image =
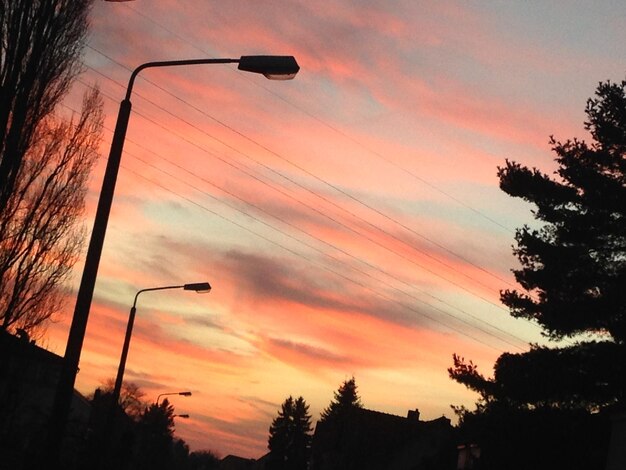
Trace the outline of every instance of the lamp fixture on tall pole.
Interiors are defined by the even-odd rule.
[[[270,79],[292,79],[300,69],[293,56],[243,56],[238,59],[200,59],[152,62],[140,65],[132,73],[128,84],[125,98],[121,102],[102,185],[80,285],[56,392],[49,424],[45,453],[49,463],[53,466],[57,463],[61,444],[64,436],[68,417],[93,294],[117,177],[132,105],[130,99],[134,82],[138,73],[147,68],[210,64],[238,63],[239,70],[262,74]]]

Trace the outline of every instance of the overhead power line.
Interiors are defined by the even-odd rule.
[[[198,191],[229,207],[231,209],[241,213],[246,216],[302,244],[343,265],[346,265],[343,261],[316,248],[259,219],[251,214],[219,200],[202,189],[190,184],[189,182],[178,177],[126,151],[126,153],[132,156],[139,161]],[[519,344],[514,343],[500,335],[486,330],[423,300],[394,286],[390,283],[374,277],[370,274],[351,265],[347,265],[347,267],[375,280],[382,283],[401,294],[409,297],[435,310],[444,315],[464,324],[470,328],[476,329],[487,335],[495,338],[517,349],[522,350]],[[289,224],[285,221],[270,214],[266,211],[258,206],[242,199],[232,192],[211,182],[204,178],[200,178],[192,172],[164,157],[156,155],[158,157],[172,165],[228,194],[284,223]],[[446,305],[455,309],[477,321],[484,324],[490,329],[495,330],[520,342],[522,344],[526,344],[523,340],[463,310],[453,306],[445,301],[423,291],[420,292]],[[410,287],[415,287],[405,282],[381,269],[361,260],[332,244],[322,240],[304,231],[300,230],[303,233],[343,253],[356,260],[364,263],[370,267],[390,277],[398,282],[401,282]],[[446,327],[450,327],[450,325],[442,322],[433,317],[403,303],[383,295],[383,298],[394,301],[394,302]],[[305,260],[311,261],[311,259],[286,247],[279,243],[272,241],[276,245],[287,250]],[[197,205],[203,206],[192,200],[177,193],[161,184],[157,185]],[[363,284],[351,278],[336,272],[335,270],[330,269],[330,271],[360,286],[364,286]],[[246,228],[246,230],[267,240],[267,238],[250,229]],[[146,149],[145,147],[129,139],[128,141],[139,147]],[[383,294],[369,287],[366,287],[379,295]],[[464,335],[473,339],[477,339],[472,335]],[[140,118],[148,119],[140,113],[139,113]],[[458,328],[451,327],[454,331],[458,331]],[[479,340],[480,343],[487,344],[483,341]],[[231,221],[231,219],[226,218],[226,220]],[[241,226],[241,224],[236,223],[236,225]],[[290,224],[294,229],[293,224]],[[326,266],[325,269],[329,270]]]
[[[145,98],[140,95],[137,95],[140,97],[151,103],[153,105],[159,108],[173,116],[176,118],[180,119],[181,118],[163,108],[157,105],[153,102],[150,100]],[[206,152],[208,152],[206,150],[182,136],[178,135],[177,137],[178,137],[197,147]],[[351,228],[346,226],[340,222],[336,221],[336,220],[331,218],[333,221],[342,225],[347,228],[347,229],[352,231],[361,236],[363,236],[363,234],[361,234],[355,231]],[[136,112],[138,114],[145,119],[149,121],[158,126],[160,126],[160,124],[151,119]],[[105,75],[98,71],[95,71],[100,74],[106,78],[113,81],[115,83],[121,87],[123,87],[124,86],[120,84],[109,77]],[[206,134],[207,135],[203,130],[192,124],[187,122],[183,119],[182,121]],[[456,285],[460,288],[465,290],[471,294],[474,295],[473,293],[457,283]],[[239,150],[233,147],[228,144],[224,144],[226,145],[230,148],[238,152],[238,153],[242,153]],[[382,248],[390,250],[389,249],[389,248],[381,244],[370,239],[371,242],[378,243]],[[282,194],[295,200],[298,202],[294,197],[283,192]],[[437,273],[431,270],[430,272],[434,275],[444,278]],[[248,173],[245,173],[250,177],[257,178],[257,177]],[[503,308],[499,305],[491,303],[498,308],[502,309]],[[481,297],[484,301],[491,302],[487,299],[485,299]],[[227,162],[225,163],[230,164],[232,163],[226,161],[222,159],[222,161]],[[329,217],[325,214],[319,214],[326,217]],[[263,184],[268,184],[266,183],[259,179]],[[414,261],[408,260],[405,256],[404,258],[411,262],[413,262]],[[241,172],[242,170],[241,169],[235,166],[235,168],[238,168]],[[178,99],[178,98],[173,95],[171,96],[173,96]],[[220,157],[216,157],[220,159],[222,158]],[[449,281],[453,283],[455,282],[453,281]],[[440,301],[442,300],[440,299],[436,299]],[[505,332],[505,334],[509,334],[507,333]],[[503,331],[504,333],[504,330],[500,330]],[[169,129],[164,129],[167,130]],[[457,307],[452,307],[455,308]]]
[[[291,178],[281,173],[226,142],[208,133],[203,129],[163,107],[135,91],[136,96],[144,100],[164,112],[181,121],[215,141],[241,155],[307,192],[357,218],[366,224],[375,228],[385,235],[392,238],[424,256],[429,258],[479,285],[489,288],[486,284],[430,254],[416,247],[348,210]],[[226,164],[243,172],[248,176],[294,200],[333,222],[358,235],[365,238],[370,242],[396,255],[436,276],[477,297],[501,310],[506,311],[504,307],[472,291],[458,282],[453,281],[446,277],[416,261],[408,258],[395,250],[350,227],[318,209],[306,204],[271,185],[259,177],[239,168],[233,163],[208,151],[204,148],[156,121],[144,116],[146,120],[201,150],[210,154]],[[165,89],[149,80],[144,80],[186,105],[194,109],[223,126],[252,142],[267,151],[286,161],[289,160],[239,132]],[[473,266],[508,284],[513,287],[511,283],[475,264],[467,261]],[[121,84],[99,71],[93,71],[122,87]],[[441,245],[414,231],[418,235],[437,246]],[[384,216],[390,220],[395,221],[398,225],[405,226],[389,216]],[[106,58],[123,67],[125,67],[104,54]],[[320,181],[326,181],[314,175],[304,171]],[[248,167],[244,165],[249,171],[255,171]],[[465,260],[461,255],[454,255]],[[368,204],[362,203],[366,207],[370,208]],[[355,201],[359,200],[351,196]],[[453,254],[451,250],[445,250]],[[383,212],[377,211],[380,215]],[[95,49],[97,53],[102,53]]]

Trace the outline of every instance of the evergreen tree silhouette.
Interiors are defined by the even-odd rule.
[[[354,376],[352,378],[343,382],[340,386],[338,390],[334,392],[334,398],[328,407],[322,412],[320,422],[324,422],[338,418],[345,415],[345,413],[356,408],[363,408],[361,400],[357,392],[357,387]]]
[[[504,290],[500,298],[514,316],[534,321],[542,327],[546,336],[555,340],[570,338],[577,341],[572,345],[552,348],[534,345],[525,353],[500,355],[494,367],[494,379],[487,379],[478,372],[475,365],[456,355],[450,373],[453,379],[480,393],[483,403],[504,402],[523,409],[541,406],[582,409],[590,412],[623,403],[626,383],[626,80],[620,84],[602,83],[597,87],[596,98],[588,100],[586,128],[594,140],[591,144],[576,139],[561,142],[551,139],[558,166],[555,178],[511,161],[498,171],[501,188],[511,196],[521,198],[535,205],[534,217],[541,224],[538,229],[525,226],[517,230],[514,252],[522,267],[513,271],[523,290]]]
[[[277,417],[273,421],[269,430],[268,446],[271,456],[268,468],[273,469],[296,470],[306,470],[310,450],[311,436],[311,417],[309,413],[309,407],[301,396],[295,400],[290,395],[283,403]]]

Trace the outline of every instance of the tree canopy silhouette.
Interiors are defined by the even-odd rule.
[[[512,196],[521,198],[535,205],[534,217],[542,225],[538,228],[523,227],[517,230],[514,252],[522,267],[513,272],[524,291],[506,290],[501,293],[501,300],[515,317],[528,319],[539,324],[550,339],[572,338],[578,341],[572,345],[554,348],[534,346],[526,353],[501,355],[495,364],[493,380],[479,374],[475,365],[455,355],[453,367],[448,370],[453,379],[480,393],[483,407],[496,402],[527,409],[543,406],[594,411],[623,402],[626,383],[626,80],[618,84],[609,82],[599,84],[595,97],[587,101],[585,126],[594,141],[589,144],[582,140],[551,141],[558,168],[552,177],[509,160],[498,172],[501,189]]]
[[[295,470],[306,470],[311,441],[311,416],[308,411],[309,407],[301,396],[294,400],[290,395],[282,405],[277,417],[273,421],[269,429],[268,447],[270,451],[270,468],[274,469]]]
[[[215,452],[208,450],[203,450],[199,451],[196,451],[189,454],[188,465],[188,470],[210,470],[219,468],[220,459]]]
[[[135,458],[136,468],[141,469],[145,469],[156,470],[169,468],[172,458],[172,453],[174,441],[174,408],[166,398],[159,404],[154,403],[148,406],[140,416],[137,422],[137,443],[135,449]]]
[[[120,409],[127,415],[135,421],[138,421],[140,417],[142,417],[147,406],[147,403],[145,399],[145,394],[136,383],[123,381],[121,387],[120,396],[118,401]],[[112,396],[115,385],[115,378],[110,378],[105,380],[102,387],[103,388],[99,389],[101,394],[109,396]]]
[[[84,442],[85,446],[79,468],[98,468],[168,470],[174,469],[207,470],[219,467],[219,460],[214,452],[202,451],[190,453],[188,445],[175,435],[174,408],[167,399],[159,403],[146,404],[143,400],[145,394],[136,384],[123,382],[119,404],[114,420],[111,423],[111,403],[114,380],[106,380],[103,389],[97,388],[91,400],[91,414],[88,433]]]
[[[355,408],[362,408],[361,400],[357,392],[357,387],[354,376],[352,378],[343,382],[340,386],[338,390],[334,392],[334,398],[331,402],[328,407],[323,410],[320,421],[323,422],[336,419],[344,415],[348,411]]]

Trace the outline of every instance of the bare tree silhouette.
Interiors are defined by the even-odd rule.
[[[12,192],[25,156],[37,134],[37,129],[44,118],[52,113],[56,105],[67,92],[80,67],[79,57],[88,27],[88,13],[93,0],[1,0],[0,19],[0,208],[4,207]]]
[[[102,104],[99,91],[95,89],[85,95],[81,114],[77,119],[67,120],[51,116],[44,119],[37,128],[15,180],[14,189],[0,212],[0,329],[7,330],[23,329],[31,334],[59,309],[61,298],[59,289],[73,265],[82,245],[83,231],[77,222],[84,209],[84,197],[90,172],[97,158],[102,126]]]
[[[88,14],[93,0],[0,0],[0,329],[7,330],[23,329],[32,335],[59,307],[58,289],[68,273],[81,246],[82,233],[75,228],[76,220],[83,210],[83,198],[88,175],[94,162],[102,124],[101,100],[97,91],[88,93],[84,101],[82,115],[74,122],[68,122],[54,116],[55,107],[65,95],[81,67],[79,57],[88,26]]]

